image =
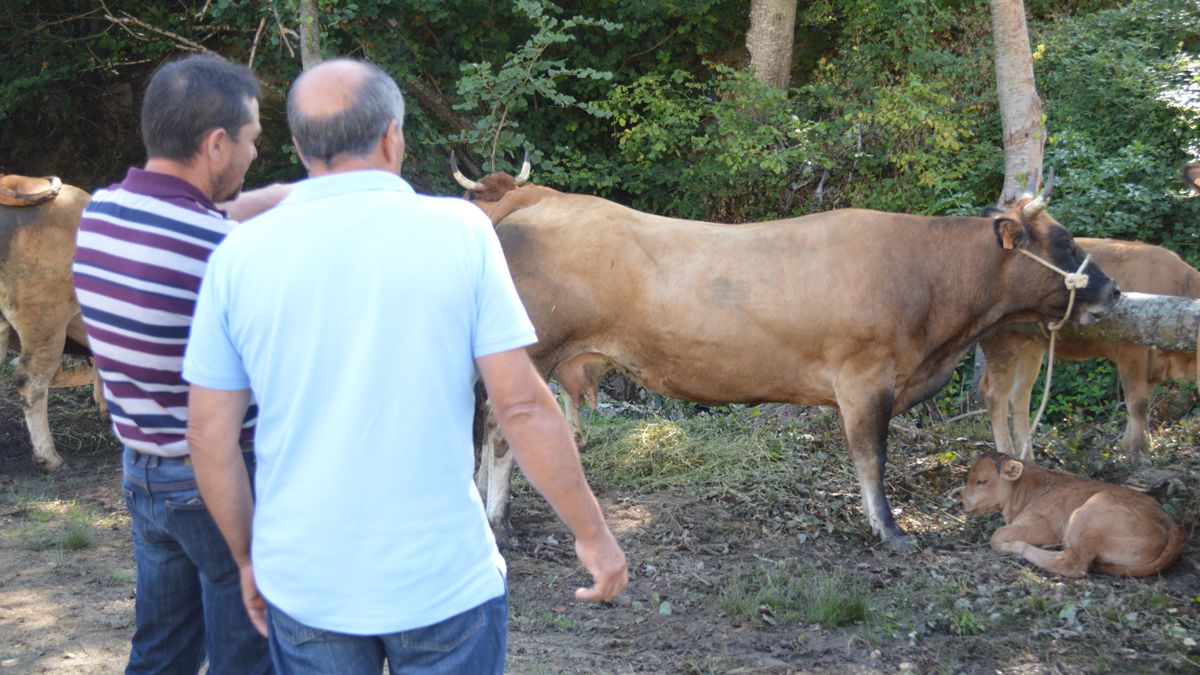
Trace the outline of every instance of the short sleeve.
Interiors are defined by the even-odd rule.
[[[480,247],[481,261],[481,271],[476,293],[476,329],[473,341],[473,354],[475,358],[530,345],[537,341],[534,327],[518,294],[497,235],[489,220],[473,205],[470,210],[478,214],[478,222],[472,222],[472,230],[480,235],[475,239]]]
[[[185,354],[182,377],[189,383],[212,389],[226,390],[250,389],[250,382],[240,355],[233,342],[229,327],[228,285],[229,271],[223,262],[227,259],[221,255],[222,247],[218,246],[211,257],[199,290],[195,313]]]

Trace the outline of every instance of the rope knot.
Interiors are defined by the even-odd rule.
[[[1069,273],[1064,276],[1064,281],[1067,288],[1073,290],[1085,289],[1089,282],[1089,277],[1087,274],[1079,273]]]

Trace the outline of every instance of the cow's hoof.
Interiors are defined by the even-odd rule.
[[[49,458],[35,457],[36,462],[40,468],[46,471],[56,471],[64,467],[65,465],[64,461],[59,457]]]
[[[516,545],[515,532],[510,523],[506,521],[504,523],[498,524],[492,524],[492,529],[494,537],[498,546],[508,548]]]
[[[908,544],[906,536],[902,534],[892,536],[883,538],[882,542],[885,547],[893,551],[901,553],[907,553],[911,551],[910,545]]]

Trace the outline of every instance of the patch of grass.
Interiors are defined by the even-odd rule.
[[[25,548],[37,551],[53,549],[76,551],[88,548],[94,543],[94,527],[89,516],[76,503],[70,503],[65,510],[56,511],[48,504],[29,506],[25,510],[30,516],[32,521],[17,528],[16,535],[18,539]]]
[[[802,622],[819,624],[825,627],[845,626],[864,622],[868,613],[867,594],[864,585],[849,576],[814,567],[797,567],[791,564],[764,563],[750,575],[732,578],[716,600],[718,608],[735,618],[762,620],[769,624]]]
[[[535,620],[538,626],[543,629],[553,630],[563,632],[575,632],[578,628],[578,624],[573,618],[565,614],[545,610],[540,612],[535,616]]]

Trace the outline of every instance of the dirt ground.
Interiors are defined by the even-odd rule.
[[[795,502],[757,504],[752,496],[677,489],[623,491],[600,486],[597,491],[615,532],[628,554],[633,580],[617,602],[597,606],[574,601],[572,591],[586,580],[574,558],[571,538],[538,496],[518,482],[512,509],[517,539],[505,552],[510,571],[511,611],[509,673],[882,673],[1196,672],[1200,665],[1200,558],[1196,530],[1198,478],[1194,428],[1164,444],[1149,477],[1154,493],[1182,511],[1189,537],[1183,558],[1162,577],[1140,580],[1100,577],[1070,581],[1045,575],[1017,560],[991,552],[986,542],[999,517],[965,521],[941,500],[946,488],[961,481],[966,464],[939,451],[949,447],[966,457],[983,445],[981,441],[910,429],[893,430],[888,480],[894,507],[916,545],[914,553],[898,554],[880,548],[866,530],[844,448],[828,447],[829,480],[821,484],[797,485]],[[119,493],[119,452],[83,390],[55,396],[51,422],[68,467],[50,475],[34,466],[23,424],[10,395],[0,402],[0,673],[110,673],[122,671],[133,626],[133,563],[125,511]],[[784,616],[784,602],[767,600],[745,612],[733,610],[732,600],[755,585],[799,586],[831,575],[866,600],[866,614],[843,626]],[[786,461],[817,461],[785,445]]]

